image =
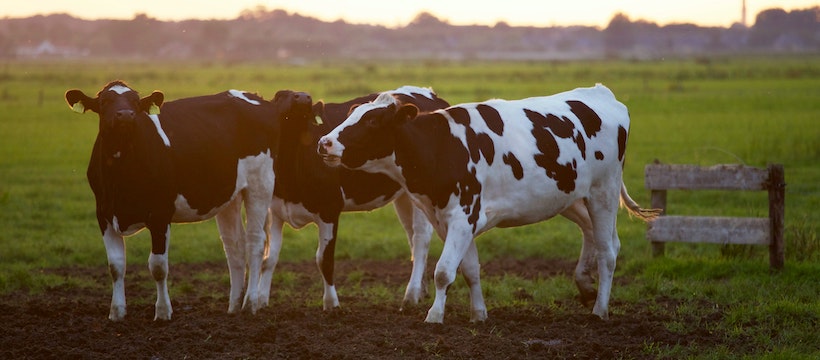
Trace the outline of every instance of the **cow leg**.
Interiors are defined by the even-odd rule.
[[[284,223],[280,218],[274,216],[269,212],[266,225],[268,244],[265,248],[265,253],[260,278],[259,291],[260,307],[266,307],[269,303],[271,286],[273,274],[278,263],[283,240],[283,235],[282,235]]]
[[[461,271],[469,288],[469,292],[471,303],[471,322],[484,322],[487,318],[487,311],[481,288],[480,279],[480,267],[477,249],[474,239],[470,244],[465,254],[460,266]]]
[[[324,288],[323,301],[323,310],[331,310],[340,306],[334,283],[334,275],[335,247],[338,224],[338,217],[335,223],[326,223],[318,220],[317,225],[319,229],[319,238],[316,256],[316,261],[322,275]]]
[[[439,260],[436,266],[434,277],[436,289],[434,302],[428,312],[425,322],[430,323],[443,323],[446,299],[446,291],[455,278],[457,269],[465,255],[466,251],[470,246],[470,242],[474,241],[470,230],[467,226],[459,227],[451,227],[448,228],[443,249]]]
[[[149,227],[152,239],[152,251],[149,256],[148,263],[149,270],[156,283],[157,293],[157,298],[155,306],[155,316],[154,320],[171,320],[172,310],[167,284],[167,278],[169,269],[168,264],[169,237],[170,233],[170,224],[166,224],[163,230],[153,226]]]
[[[596,299],[597,293],[593,285],[594,281],[592,274],[595,268],[595,248],[592,222],[583,200],[578,200],[560,214],[577,224],[583,235],[583,240],[581,250],[581,254],[575,269],[575,282],[580,294],[580,300],[585,306]]]
[[[259,292],[260,280],[266,240],[265,224],[272,195],[272,190],[270,193],[259,195],[258,193],[251,195],[245,197],[246,222],[245,253],[248,272],[247,290],[245,296],[243,304],[243,308],[249,308],[254,315],[261,307],[261,301]]]
[[[426,262],[429,250],[430,241],[432,236],[432,226],[421,209],[416,208],[407,194],[403,194],[394,200],[394,207],[398,217],[403,226],[407,236],[411,252],[412,271],[402,303],[401,310],[410,305],[417,305],[422,297],[426,294],[425,280],[424,275],[426,268]]]
[[[592,312],[603,319],[608,319],[608,304],[611,291],[619,244],[616,229],[616,221],[619,198],[619,185],[607,186],[611,184],[605,184],[598,187],[593,187],[590,191],[590,197],[585,200],[593,226],[594,239],[597,261],[599,280],[598,294]],[[620,176],[613,176],[617,178],[620,183]]]
[[[244,230],[242,223],[241,204],[242,206],[242,197],[238,196],[224,209],[216,216],[216,220],[226,257],[229,270],[231,287],[229,299],[228,313],[234,313],[240,310],[240,304],[245,278]]]
[[[112,297],[109,315],[109,319],[115,321],[122,320],[126,314],[126,306],[124,282],[124,278],[126,270],[126,260],[125,243],[121,234],[114,230],[111,224],[108,224],[103,234],[103,239],[107,255],[110,275],[112,280]]]

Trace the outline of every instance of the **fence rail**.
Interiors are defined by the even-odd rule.
[[[654,256],[663,255],[666,242],[693,242],[701,243],[769,245],[770,257],[770,268],[779,270],[783,268],[785,255],[784,236],[785,192],[784,170],[782,164],[772,164],[764,169],[740,165],[718,165],[710,167],[702,167],[693,165],[661,164],[656,162],[645,167],[645,183],[647,188],[651,190],[651,207],[664,209],[662,216],[649,223],[646,236],[652,243]],[[724,190],[769,191],[769,218],[710,217],[686,216],[666,216],[667,200],[667,190]]]

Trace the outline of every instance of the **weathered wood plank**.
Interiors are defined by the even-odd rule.
[[[685,216],[662,216],[649,223],[646,235],[647,239],[654,242],[680,242],[703,243],[768,245],[770,241],[770,219],[766,218],[707,217]]]
[[[647,189],[654,190],[679,189],[694,190],[766,190],[770,170],[740,165],[717,165],[709,167],[704,167],[693,165],[669,164],[648,164],[645,169],[645,185]]]
[[[783,269],[785,261],[784,221],[785,213],[785,178],[784,169],[782,164],[772,164],[767,167],[770,173],[769,180],[769,213],[771,233],[770,252],[770,265],[772,269],[779,270]]]

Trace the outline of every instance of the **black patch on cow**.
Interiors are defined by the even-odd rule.
[[[624,156],[628,134],[627,130],[622,126],[619,125],[618,130],[618,158],[621,162],[622,161]]]
[[[476,168],[470,165],[470,169],[465,175],[457,184],[458,195],[460,203],[465,214],[468,215],[468,221],[473,227],[473,233],[475,233],[481,208],[480,203],[480,195],[482,187],[481,183],[477,180],[476,173]]]
[[[585,139],[583,135],[578,131],[576,131],[576,135],[573,139],[576,144],[577,145],[582,157],[582,159],[586,160],[586,148]]]
[[[570,107],[571,111],[578,117],[586,134],[587,138],[593,138],[601,129],[602,121],[598,115],[588,106],[580,101],[570,100],[566,102]]]
[[[467,110],[461,107],[452,107],[445,110],[453,119],[455,123],[462,125],[468,128],[470,127],[470,118],[469,114]]]
[[[604,160],[604,154],[600,151],[595,151],[594,155],[597,160]]]
[[[556,137],[563,138],[571,138],[576,144],[580,152],[583,159],[586,159],[586,147],[585,140],[581,132],[577,130],[574,123],[570,119],[565,116],[559,117],[553,114],[546,114],[546,116],[536,112],[526,109],[524,109],[527,116],[534,124],[534,126],[539,126],[549,128]]]
[[[494,155],[495,151],[493,142],[489,135],[485,133],[478,133],[470,126],[471,120],[467,110],[460,107],[453,107],[446,110],[453,119],[455,123],[465,126],[465,139],[472,163],[478,163],[483,155],[487,162],[490,166],[494,159]]]
[[[428,115],[421,115],[404,127],[401,135],[396,141],[396,164],[401,167],[407,188],[411,192],[427,196],[434,207],[441,208],[447,207],[451,194],[462,195],[459,183],[469,176],[468,167],[470,156],[467,148],[462,144],[461,140],[450,133],[448,121],[442,113],[432,113]]]
[[[427,97],[422,94],[412,93],[412,97],[405,94],[394,94],[394,97],[403,104],[411,103],[417,106],[420,113],[426,113],[437,110],[446,108],[450,106],[448,102],[438,97],[434,94],[432,99]]]
[[[504,129],[504,124],[502,120],[500,115],[497,110],[490,106],[485,104],[479,104],[475,107],[479,113],[484,120],[490,130],[497,134],[502,137]]]
[[[533,122],[533,128],[532,133],[535,139],[537,147],[541,153],[534,155],[534,159],[537,165],[545,169],[547,176],[556,180],[558,189],[563,191],[569,193],[575,189],[575,180],[577,176],[574,165],[569,163],[565,164],[559,164],[557,160],[560,154],[560,149],[555,138],[557,135],[550,131],[552,125],[558,127],[558,133],[567,137],[572,137],[573,131],[566,129],[567,123],[574,128],[571,122],[563,121],[559,118],[555,116],[546,116],[527,109],[525,109],[526,116]]]
[[[380,173],[372,173],[361,171],[356,171],[343,168],[339,170],[340,172],[340,183],[345,198],[352,200],[356,204],[364,204],[382,198],[392,199],[397,192],[401,190],[401,185],[397,183],[384,174]]]
[[[514,177],[518,180],[521,180],[523,177],[523,170],[522,166],[520,162],[514,154],[510,152],[504,154],[502,158],[504,163],[510,166]]]
[[[476,141],[481,154],[483,155],[488,165],[492,165],[494,158],[495,150],[493,141],[488,134],[484,133],[479,133],[476,137]]]

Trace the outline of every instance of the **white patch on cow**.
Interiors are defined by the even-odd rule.
[[[277,218],[282,220],[295,229],[300,229],[309,224],[320,221],[320,218],[313,213],[306,209],[302,203],[293,203],[287,202],[280,198],[274,196],[270,209],[273,215]]]
[[[121,229],[117,216],[115,215],[112,219],[111,229],[115,232],[123,236],[130,236],[135,234],[139,232],[145,228],[145,223],[139,223],[131,224],[127,229]]]
[[[391,92],[397,94],[403,94],[412,97],[417,94],[424,96],[430,99],[434,99],[435,93],[431,88],[425,88],[407,85],[405,85]]]
[[[273,160],[269,150],[266,151],[254,156],[248,156],[239,160],[237,166],[237,175],[235,189],[230,198],[221,205],[211,209],[206,214],[200,214],[198,209],[193,208],[183,194],[178,194],[175,203],[175,212],[172,218],[172,222],[176,223],[195,222],[203,221],[211,218],[217,214],[229,204],[243,189],[247,189],[251,183],[262,183],[269,184],[271,189],[275,180],[274,175],[272,171],[256,171],[259,169],[273,169]]]
[[[111,91],[116,92],[116,93],[121,95],[125,93],[133,90],[125,86],[119,85],[115,85],[108,89]]]
[[[166,147],[170,147],[171,146],[170,141],[167,135],[162,128],[159,119],[158,115],[152,114],[149,115],[149,117],[152,121],[156,128],[158,133],[162,139]]]
[[[238,90],[232,89],[227,92],[231,95],[230,96],[241,99],[251,104],[256,105],[260,105],[260,102],[255,100],[250,99],[246,96],[246,92],[245,92]]]

